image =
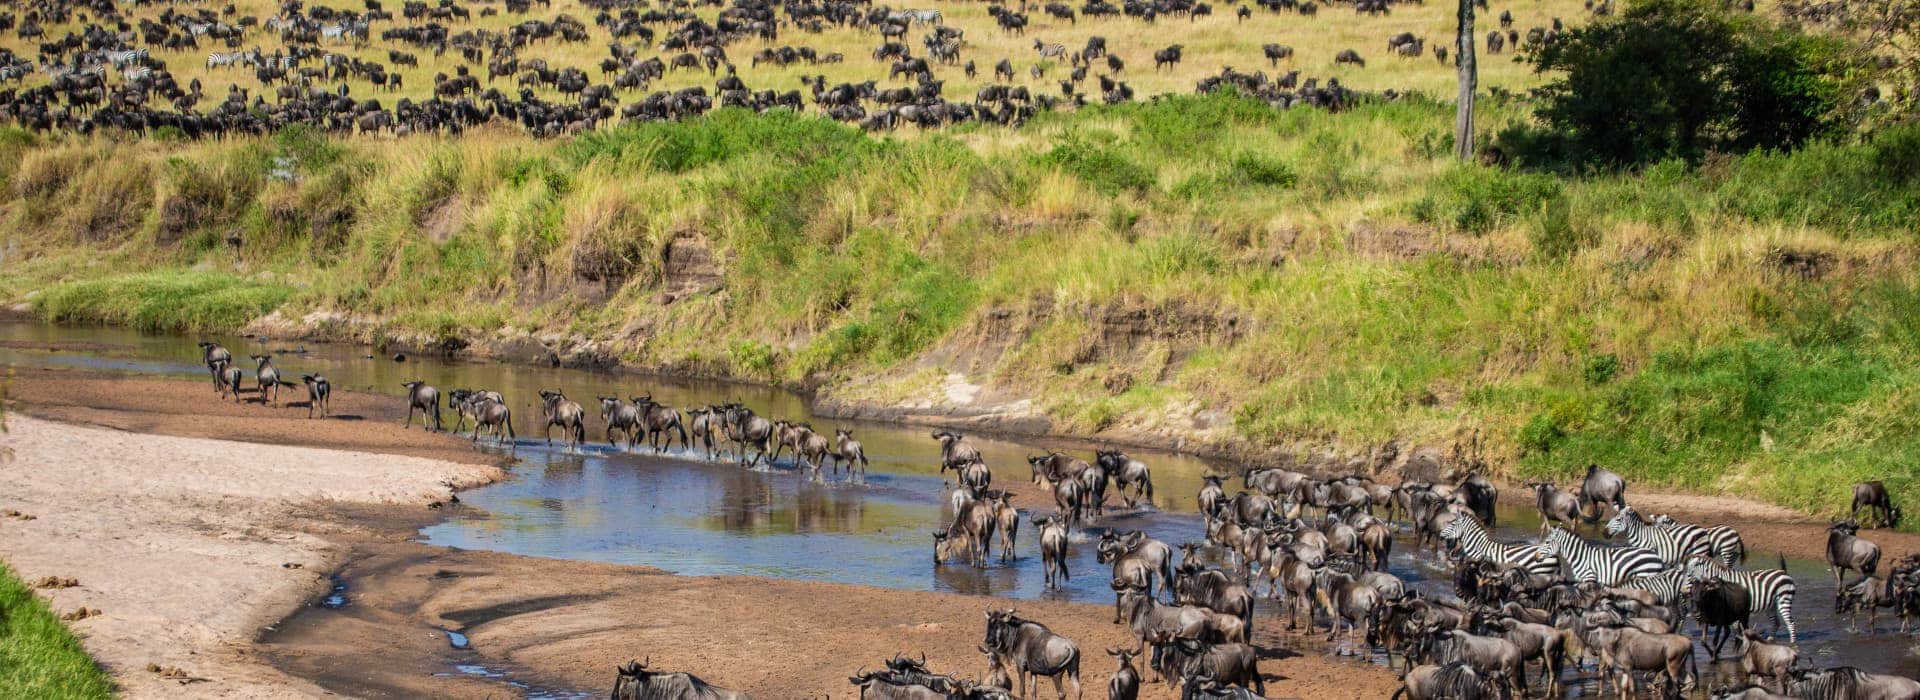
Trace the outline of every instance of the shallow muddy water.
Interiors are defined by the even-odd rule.
[[[460,494],[464,505],[421,533],[429,543],[534,556],[646,565],[690,575],[750,575],[1017,598],[1049,597],[1110,604],[1109,569],[1097,563],[1091,541],[1104,529],[1141,530],[1171,544],[1203,539],[1193,497],[1207,470],[1238,471],[1187,456],[1128,450],[1152,466],[1157,493],[1152,508],[1116,509],[1076,534],[1069,561],[1072,580],[1057,592],[1044,590],[1033,525],[1023,517],[1015,561],[982,568],[933,564],[931,531],[945,524],[945,489],[937,467],[938,449],[927,429],[813,418],[802,397],[772,389],[715,382],[681,381],[638,374],[420,358],[397,362],[360,347],[220,338],[238,356],[272,350],[283,375],[322,371],[340,388],[400,395],[402,382],[420,378],[445,390],[466,387],[500,390],[513,406],[520,437],[508,452],[519,460],[507,481]],[[747,471],[725,457],[715,462],[687,452],[655,457],[643,446],[637,455],[606,446],[593,396],[647,394],[676,407],[741,400],[768,417],[812,422],[817,428],[851,427],[873,461],[864,482],[830,474],[816,480],[794,469],[786,456],[773,469]],[[145,335],[125,330],[0,323],[0,364],[59,365],[205,378],[194,338]],[[1880,635],[1850,634],[1833,613],[1833,579],[1820,562],[1788,560],[1800,591],[1794,608],[1805,666],[1855,665],[1871,671],[1920,675],[1920,651],[1913,638],[1892,633],[1898,619],[1882,614]],[[544,445],[537,427],[537,390],[560,388],[587,407],[589,447],[572,453]],[[1026,477],[1025,455],[1067,443],[970,436],[1002,482]],[[1450,588],[1444,563],[1401,535],[1389,568],[1419,588],[1437,592]],[[1533,538],[1539,525],[1530,512],[1503,511],[1497,537],[1510,541]],[[1702,657],[1703,688],[1730,682],[1728,664],[1710,668]],[[1051,503],[1015,503],[1025,511],[1051,512]],[[1766,567],[1776,558],[1756,549],[1751,564]],[[1275,605],[1263,602],[1264,625],[1275,625]],[[1590,684],[1574,683],[1569,696],[1592,695]],[[1765,630],[1772,625],[1762,611],[1753,618]],[[1071,451],[1090,457],[1091,448],[1081,444]]]

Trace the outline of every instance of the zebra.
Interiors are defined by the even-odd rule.
[[[939,9],[920,9],[918,10],[903,10],[899,12],[900,16],[915,24],[943,24],[943,15]]]
[[[208,68],[223,67],[231,67],[236,65],[257,63],[258,58],[257,51],[240,51],[242,52],[209,53],[206,64]]]
[[[1658,514],[1652,517],[1654,527],[1670,530],[1687,529],[1703,531],[1711,554],[1729,567],[1740,565],[1747,559],[1747,552],[1744,542],[1738,531],[1729,526],[1721,525],[1704,527],[1680,523],[1667,514]]]
[[[1057,58],[1061,57],[1065,54],[1066,50],[1065,46],[1060,43],[1045,44],[1037,39],[1034,42],[1034,49],[1039,52],[1041,58]]]
[[[1716,579],[1740,585],[1747,590],[1755,608],[1766,606],[1772,610],[1776,632],[1779,626],[1786,626],[1790,644],[1797,644],[1797,631],[1791,615],[1792,604],[1797,588],[1792,578],[1785,570],[1784,556],[1780,558],[1781,569],[1749,570],[1733,569],[1712,556],[1696,554],[1687,560],[1686,569],[1692,581]]]
[[[149,54],[147,49],[142,49],[108,51],[104,55],[105,60],[117,67],[121,67],[131,63],[147,61]]]
[[[1443,540],[1456,543],[1457,549],[1466,560],[1483,561],[1506,567],[1522,567],[1531,575],[1557,575],[1560,568],[1560,559],[1541,545],[1519,545],[1502,543],[1493,540],[1482,525],[1470,514],[1462,513],[1438,533]]]
[[[1597,583],[1604,586],[1617,586],[1626,581],[1656,574],[1664,569],[1660,556],[1654,551],[1636,547],[1604,547],[1587,541],[1559,527],[1550,527],[1543,545],[1566,563],[1576,581]]]
[[[142,80],[152,77],[153,69],[143,66],[137,66],[123,69],[122,73],[123,79],[130,82]]]
[[[1624,533],[1627,541],[1631,546],[1652,550],[1658,554],[1666,566],[1677,566],[1692,554],[1711,554],[1710,544],[1707,540],[1705,531],[1699,528],[1677,529],[1665,529],[1650,526],[1631,506],[1622,506],[1604,527],[1605,536],[1612,537]]]
[[[1651,576],[1646,576],[1627,581],[1616,587],[1622,589],[1646,591],[1650,593],[1663,605],[1672,606],[1684,600],[1691,590],[1692,580],[1685,570],[1677,568],[1667,570]]]

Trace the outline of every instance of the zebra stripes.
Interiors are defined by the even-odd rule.
[[[1443,540],[1456,543],[1458,550],[1465,559],[1473,561],[1483,561],[1506,567],[1517,567],[1525,569],[1529,574],[1555,576],[1560,571],[1560,559],[1541,545],[1518,545],[1501,543],[1493,540],[1482,525],[1470,514],[1462,513],[1438,533]]]
[[[237,52],[217,52],[209,54],[206,62],[207,68],[224,67],[246,64],[257,64],[259,57],[258,52],[250,50]]]
[[[912,10],[899,10],[899,16],[915,24],[943,24],[943,15],[939,9],[926,9]]]
[[[1665,529],[1651,526],[1630,506],[1622,506],[1605,526],[1604,532],[1609,538],[1624,533],[1630,546],[1653,550],[1658,554],[1664,565],[1677,566],[1694,554],[1711,554],[1710,544],[1703,529],[1689,526],[1685,528]]]
[[[1036,39],[1034,46],[1042,58],[1058,58],[1064,55],[1066,51],[1065,45],[1057,43],[1044,44]]]
[[[1789,635],[1789,643],[1797,643],[1797,631],[1791,615],[1791,609],[1797,588],[1791,576],[1781,569],[1745,570],[1733,569],[1712,556],[1696,555],[1687,560],[1686,570],[1693,581],[1715,579],[1740,585],[1747,590],[1755,610],[1764,607],[1772,610],[1776,627],[1785,626]]]
[[[1684,569],[1674,568],[1656,574],[1626,581],[1615,588],[1646,591],[1653,595],[1661,604],[1671,606],[1683,600],[1690,591],[1692,580]]]
[[[121,67],[130,63],[143,62],[149,57],[148,49],[139,49],[108,51],[103,54],[103,58],[111,64],[117,67]]]
[[[1685,529],[1702,531],[1709,544],[1709,551],[1715,558],[1730,567],[1739,565],[1746,560],[1747,552],[1743,541],[1737,530],[1729,526],[1720,525],[1703,528],[1694,525],[1679,523],[1666,514],[1660,514],[1653,517],[1653,527],[1669,530],[1678,530]]]
[[[1559,527],[1551,527],[1543,543],[1547,549],[1560,557],[1572,572],[1574,581],[1597,583],[1604,586],[1617,586],[1626,581],[1657,574],[1665,568],[1659,555],[1652,550],[1635,547],[1605,547],[1586,541]]]

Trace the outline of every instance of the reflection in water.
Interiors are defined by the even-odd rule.
[[[729,462],[621,453],[598,443],[576,455],[547,449],[535,430],[524,430],[513,454],[521,460],[508,481],[461,494],[466,505],[422,532],[431,543],[549,557],[647,565],[691,575],[754,575],[1020,598],[1052,597],[1098,603],[1111,601],[1108,568],[1097,563],[1091,540],[1103,529],[1141,530],[1172,544],[1201,539],[1201,519],[1190,511],[1207,464],[1187,457],[1134,451],[1155,470],[1156,509],[1113,513],[1075,538],[1068,561],[1073,577],[1059,592],[1044,592],[1032,526],[1023,521],[1015,561],[983,568],[933,565],[931,531],[945,521],[936,446],[925,430],[848,422],[865,445],[872,464],[866,484],[850,485],[840,478],[814,482],[784,466],[772,471],[746,471]],[[283,355],[277,362],[286,374],[322,370],[344,388],[399,394],[401,382],[420,377],[441,387],[486,387],[506,393],[525,426],[539,411],[528,402],[540,388],[561,388],[574,397],[652,392],[668,404],[684,406],[741,399],[766,416],[794,417],[828,430],[843,423],[808,416],[802,399],[776,390],[699,382],[675,382],[630,374],[467,362],[411,361],[401,364],[367,358],[362,348],[308,345],[306,353]],[[76,366],[203,378],[192,338],[146,336],[122,330],[58,328],[33,324],[0,324],[0,341],[86,341],[113,345],[80,353],[50,353],[0,347],[0,363]],[[1850,664],[1878,672],[1920,675],[1920,655],[1909,636],[1849,634],[1832,613],[1833,581],[1818,561],[1789,561],[1800,590],[1795,612],[1802,634],[1802,663],[1815,666]],[[1389,569],[1423,591],[1445,591],[1451,578],[1439,559],[1402,536],[1394,546]],[[1003,480],[1026,476],[1024,456],[1044,446],[969,436]],[[1496,535],[1507,542],[1536,538],[1539,522],[1530,511],[1502,513]],[[217,338],[238,354],[280,347],[237,338]],[[1705,685],[1727,666],[1711,667],[1701,658]],[[589,437],[598,438],[597,414],[589,427]],[[1263,616],[1278,608],[1263,602]]]

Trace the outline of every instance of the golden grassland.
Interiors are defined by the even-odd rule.
[[[976,61],[980,76],[968,80],[957,66],[935,68],[950,98],[970,98],[978,87],[994,81],[992,65],[1004,57],[1016,66],[1016,83],[1053,95],[1070,67],[1053,60],[1042,61],[1032,44],[1037,40],[1078,49],[1093,35],[1103,36],[1128,67],[1118,76],[1142,95],[1192,92],[1197,81],[1226,67],[1277,73],[1298,69],[1304,77],[1336,78],[1349,87],[1374,91],[1392,89],[1448,96],[1454,88],[1454,69],[1433,59],[1431,47],[1452,42],[1455,6],[1444,2],[1395,4],[1389,16],[1360,16],[1347,4],[1326,5],[1315,17],[1269,12],[1254,5],[1253,17],[1242,22],[1233,15],[1237,5],[1218,4],[1209,18],[1166,17],[1152,24],[1130,17],[1087,19],[1071,23],[1046,16],[1035,3],[1024,37],[999,31],[983,2],[929,0],[910,7],[940,9],[946,25],[964,30],[967,46],[962,58]],[[813,35],[786,25],[778,40],[745,39],[726,48],[744,81],[754,89],[797,90],[803,76],[825,75],[831,83],[886,79],[887,64],[870,57],[882,40],[876,32],[835,28]],[[435,73],[453,75],[462,61],[456,49],[436,58],[431,51],[379,39],[380,30],[409,23],[398,15],[398,2],[387,2],[395,22],[374,22],[371,41],[363,46],[323,40],[320,49],[380,63],[403,75],[404,90],[375,93],[359,79],[350,84],[356,97],[429,99]],[[548,41],[528,46],[517,53],[523,61],[543,58],[555,69],[571,66],[586,70],[596,83],[610,81],[597,66],[608,54],[606,31],[592,25],[597,11],[572,0],[555,0],[550,8],[536,5],[530,13],[479,17],[477,3],[472,21],[447,24],[453,33],[479,28],[500,32],[519,22],[570,15],[589,25],[593,40],[579,43]],[[1576,0],[1531,0],[1522,2],[1495,2],[1479,14],[1481,86],[1522,91],[1538,82],[1527,66],[1512,60],[1514,54],[1485,55],[1484,40],[1502,10],[1512,12],[1516,30],[1549,26],[1555,17],[1576,25],[1589,15]],[[206,54],[230,49],[205,39],[199,49],[154,52],[183,86],[200,79],[211,100],[219,100],[230,83],[259,92],[260,86],[249,68],[207,68]],[[847,60],[839,64],[751,65],[751,54],[761,48],[810,45],[821,53],[842,52]],[[1389,56],[1385,39],[1402,31],[1426,38],[1430,53],[1417,59]],[[228,22],[250,15],[262,20],[278,12],[278,4],[269,0],[238,0]],[[672,89],[713,83],[706,71],[676,71],[650,87]],[[1151,53],[1174,43],[1186,46],[1185,60],[1175,69],[1155,71]],[[255,26],[242,47],[270,51],[283,47],[277,35]],[[1294,47],[1295,57],[1272,68],[1262,54],[1261,45],[1272,42]],[[37,41],[21,40],[10,32],[0,36],[0,45],[30,58],[37,52]],[[168,4],[123,8],[129,22],[161,14]],[[77,13],[69,23],[43,25],[49,38],[85,29]],[[1368,61],[1365,67],[1334,64],[1336,52],[1354,48]],[[416,54],[419,67],[394,66],[388,59],[389,48]],[[916,55],[925,55],[920,40],[931,28],[916,27],[906,36]],[[501,78],[488,85],[513,95],[519,86],[511,78]],[[695,13],[712,22],[721,9],[701,6]],[[1045,78],[1036,81],[1028,72],[1037,63],[1048,69]],[[561,98],[549,86],[535,91],[549,99]],[[25,85],[45,82],[45,74],[35,74]],[[485,77],[485,66],[470,66],[476,74]],[[670,25],[654,25],[663,36]]]

